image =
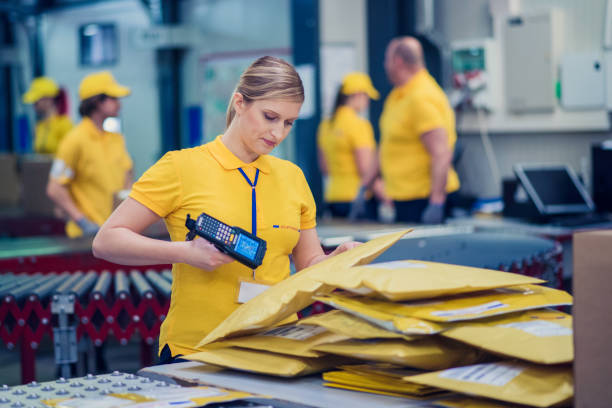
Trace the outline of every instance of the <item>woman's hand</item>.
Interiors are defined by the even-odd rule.
[[[337,255],[347,251],[363,243],[354,241],[349,241],[343,243],[337,247],[329,255],[328,253],[328,257]]]
[[[197,238],[191,241],[179,242],[184,247],[182,263],[188,264],[192,266],[206,270],[211,271],[223,265],[234,261],[234,259],[220,251],[212,244],[206,240],[201,238]]]

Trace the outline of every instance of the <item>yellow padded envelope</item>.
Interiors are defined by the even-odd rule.
[[[313,278],[339,273],[354,265],[368,264],[407,233],[412,230],[408,229],[383,236],[369,241],[350,250],[309,267],[276,284],[238,308],[199,343],[197,347],[201,348],[207,344],[225,337],[254,332],[273,325],[288,317],[312,303],[314,294],[322,294],[331,292],[335,287],[326,285]]]
[[[479,364],[412,376],[404,377],[409,381],[471,395],[486,397],[498,400],[538,407],[547,407],[569,401],[573,396],[573,373],[570,365],[554,366],[543,366],[520,362],[499,362],[497,363]]]
[[[519,285],[542,283],[540,279],[518,274],[486,269],[423,261],[407,260],[405,261],[396,261],[353,267],[341,273],[319,273],[315,276],[324,284],[343,289],[362,295],[378,295],[394,301],[401,301],[437,297]]]
[[[570,363],[574,359],[573,344],[572,316],[558,311],[545,309],[529,311],[513,314],[452,324],[450,328],[442,333],[443,337],[451,338],[491,352],[543,364],[551,364]]]

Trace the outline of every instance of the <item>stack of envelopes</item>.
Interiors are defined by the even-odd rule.
[[[396,339],[379,336],[377,341],[354,339],[316,346],[314,350],[372,361],[390,362],[431,371],[427,373],[403,377],[409,382],[511,402],[535,406],[549,406],[570,400],[573,394],[573,380],[570,364],[573,360],[572,329],[572,316],[549,308],[572,304],[572,297],[565,292],[536,284],[540,280],[511,273],[418,261],[397,261],[350,268],[346,273],[330,275],[320,281],[343,290],[314,298],[340,310],[304,319],[298,323],[324,327],[333,332],[346,332],[338,329],[341,319],[347,320],[344,326],[368,324],[396,335]],[[423,349],[443,349],[442,357],[432,354],[422,361]]]
[[[296,376],[329,370],[342,366],[341,370],[323,374],[328,386],[385,394],[420,397],[445,390],[535,406],[548,406],[570,400],[573,394],[573,380],[569,363],[573,360],[571,316],[549,308],[572,304],[572,297],[565,292],[538,285],[544,281],[531,277],[499,271],[420,261],[400,261],[368,264],[377,256],[403,236],[407,231],[381,237],[306,269],[269,289],[240,307],[199,343],[202,352],[189,355],[188,359],[240,370],[282,376]],[[339,309],[295,322],[295,312],[318,300]]]

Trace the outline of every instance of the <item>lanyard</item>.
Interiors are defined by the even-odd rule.
[[[256,208],[257,210],[256,201],[256,192],[255,188],[257,184],[258,180],[259,173],[259,169],[256,169],[255,177],[252,183],[242,168],[238,168],[244,178],[251,187],[252,189],[252,229],[251,233],[257,236],[257,217]]]

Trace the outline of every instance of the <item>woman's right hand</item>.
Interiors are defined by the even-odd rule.
[[[211,271],[223,265],[234,261],[234,259],[220,251],[212,244],[208,241],[204,239],[196,237],[194,240],[181,242],[180,244],[184,246],[183,257],[182,263],[185,263],[195,267],[209,271]]]

